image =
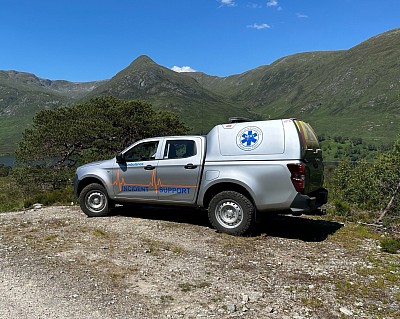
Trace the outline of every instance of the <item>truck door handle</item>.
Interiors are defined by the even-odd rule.
[[[196,169],[197,167],[197,165],[194,165],[191,163],[188,164],[183,167],[186,169]]]
[[[148,165],[143,168],[146,170],[151,170],[155,169],[155,166],[149,165]]]

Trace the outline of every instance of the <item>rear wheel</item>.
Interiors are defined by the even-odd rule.
[[[80,194],[79,199],[80,206],[82,210],[87,216],[92,217],[96,217],[107,216],[109,213],[109,207],[110,201],[106,189],[101,185],[97,183],[93,183],[88,185],[84,188]]]
[[[214,196],[210,202],[208,212],[209,219],[214,228],[222,232],[234,235],[241,235],[245,233],[250,229],[254,222],[254,205],[247,197],[240,193],[233,191],[223,191]]]

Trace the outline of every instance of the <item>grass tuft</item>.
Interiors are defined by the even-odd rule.
[[[381,248],[384,251],[393,254],[399,253],[400,249],[400,238],[384,238],[380,240]]]

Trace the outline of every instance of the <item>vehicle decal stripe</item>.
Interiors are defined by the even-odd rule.
[[[121,193],[123,186],[128,186],[149,187],[154,187],[154,188],[157,194],[158,193],[160,187],[166,187],[187,188],[198,188],[198,186],[188,185],[182,185],[162,184],[160,177],[157,181],[156,177],[156,173],[153,169],[152,174],[151,181],[147,184],[136,184],[128,183],[126,182],[124,177],[121,178],[120,174],[120,170],[117,170],[117,173],[115,181],[110,185],[114,186],[118,186],[119,192],[120,190]]]

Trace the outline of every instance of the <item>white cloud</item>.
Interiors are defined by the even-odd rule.
[[[298,13],[296,14],[298,18],[307,18],[310,16],[300,13]]]
[[[197,72],[197,71],[188,66],[184,66],[180,67],[176,66],[174,66],[170,69],[172,70],[179,73],[190,72]]]
[[[255,9],[263,8],[262,7],[260,4],[250,2],[250,4],[249,2],[247,6],[250,8]]]
[[[259,24],[255,23],[251,25],[247,25],[247,28],[251,28],[259,30],[269,28],[271,28],[271,26],[265,23]]]
[[[220,7],[224,6],[228,6],[232,7],[236,6],[236,4],[234,0],[218,0],[219,4],[220,2]]]
[[[279,11],[283,10],[284,9],[280,6],[279,5],[279,4],[277,0],[268,0],[267,3],[267,7],[274,7]]]
[[[268,0],[267,2],[267,6],[269,7],[273,7],[278,6],[278,1],[276,0]]]

